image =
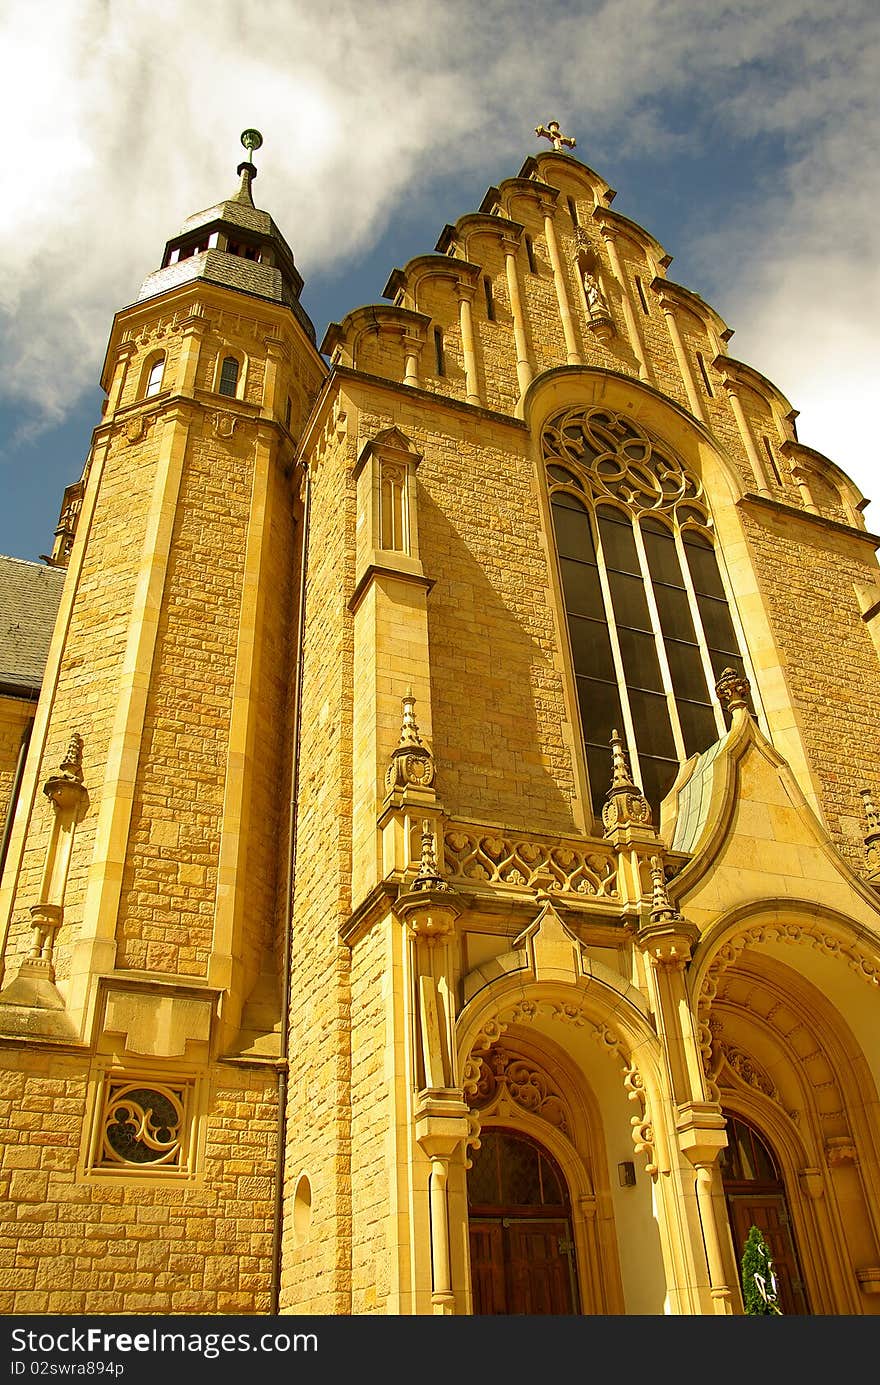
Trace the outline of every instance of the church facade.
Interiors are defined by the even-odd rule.
[[[795,410],[768,379],[727,352],[731,330],[702,298],[667,277],[671,258],[651,234],[611,208],[614,194],[552,124],[547,147],[388,279],[382,303],[355,309],[317,344],[291,249],[270,216],[254,205],[250,156],[236,194],[189,219],[111,330],[102,378],[107,400],[81,480],[69,488],[49,564],[54,592],[41,683],[3,683],[0,1052],[4,1132],[1,1310],[11,1313],[269,1314],[741,1314],[740,1260],[750,1226],[765,1233],[783,1313],[849,1315],[880,1311],[880,771],[880,573],[857,486],[831,461],[798,441]]]

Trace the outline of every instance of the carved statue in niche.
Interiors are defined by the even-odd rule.
[[[608,303],[601,290],[598,280],[589,268],[585,268],[583,272],[583,283],[586,297],[587,305],[591,315],[605,316],[609,315]]]

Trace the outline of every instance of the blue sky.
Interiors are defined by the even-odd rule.
[[[876,396],[880,262],[877,88],[880,84],[880,22],[874,0],[760,0],[612,0],[608,3],[427,0],[339,0],[332,7],[278,0],[247,8],[234,0],[194,0],[7,0],[0,22],[0,104],[7,141],[0,214],[0,552],[33,560],[50,548],[63,486],[78,478],[100,410],[98,376],[113,312],[132,299],[184,217],[234,190],[241,129],[256,125],[264,134],[255,201],[273,214],[291,244],[306,284],[302,300],[319,333],[359,303],[379,300],[390,269],[433,247],[443,224],[478,206],[487,187],[517,172],[524,158],[541,147],[533,127],[554,117],[578,140],[576,154],[619,190],[614,208],[644,224],[675,258],[668,275],[705,296],[736,331],[728,349],[772,378],[799,411],[800,440],[834,458],[876,502],[865,512],[869,527],[880,530],[880,463],[868,412]]]

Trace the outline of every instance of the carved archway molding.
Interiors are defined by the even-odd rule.
[[[593,978],[582,978],[577,982],[523,982],[521,976],[489,985],[474,998],[459,1017],[459,1073],[466,1098],[478,1090],[484,1057],[508,1030],[542,1022],[585,1030],[603,1053],[619,1061],[628,1099],[637,1104],[638,1111],[630,1118],[635,1152],[645,1157],[645,1170],[653,1177],[671,1167],[662,1128],[656,1127],[652,1111],[658,1109],[661,1094],[659,1041],[648,1020],[631,1006],[622,1006],[620,993]],[[470,1144],[479,1139],[479,1113],[472,1111]]]
[[[842,1253],[842,1231],[835,1223],[834,1197],[830,1195],[824,1171],[813,1162],[804,1136],[782,1107],[745,1082],[722,1090],[721,1099],[724,1110],[754,1126],[768,1142],[778,1161],[794,1226],[794,1235],[813,1311],[850,1314],[862,1312],[856,1283]]]
[[[625,1310],[610,1192],[605,1175],[601,1176],[587,1164],[578,1142],[572,1142],[563,1131],[528,1111],[518,1111],[514,1128],[541,1144],[556,1161],[565,1177],[571,1201],[572,1229],[577,1249],[576,1258],[579,1269],[579,1288],[595,1314],[623,1314]],[[500,1112],[486,1112],[484,1129],[510,1129],[511,1120]]]
[[[711,1083],[713,1037],[710,1025],[710,1017],[721,977],[750,945],[780,942],[794,946],[808,946],[831,958],[845,962],[850,970],[869,985],[880,989],[880,944],[863,929],[835,911],[811,901],[772,899],[760,905],[743,905],[719,919],[701,940],[695,951],[690,976],[691,993],[694,998],[704,1070]]]

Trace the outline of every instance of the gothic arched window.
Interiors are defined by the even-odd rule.
[[[625,732],[635,776],[655,809],[670,787],[682,761],[713,743],[725,731],[725,716],[713,688],[724,667],[745,671],[714,549],[710,517],[700,483],[666,445],[652,438],[632,420],[601,407],[580,408],[555,414],[544,427],[542,440],[594,812],[599,813],[610,781],[609,740],[615,727]]]
[[[220,374],[218,392],[231,397],[235,397],[237,392],[239,372],[239,362],[234,356],[228,356],[223,359]]]

